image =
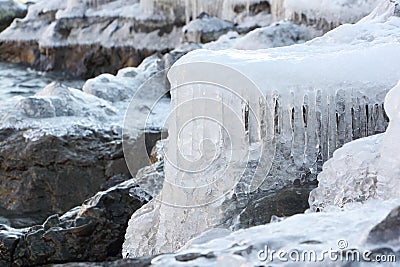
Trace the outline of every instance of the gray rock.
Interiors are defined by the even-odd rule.
[[[220,36],[226,33],[234,28],[234,23],[214,17],[210,16],[205,13],[201,13],[196,19],[192,21],[183,28],[184,36],[184,41],[190,42],[201,43],[206,43],[217,40]]]
[[[114,261],[104,262],[100,262],[96,263],[92,262],[78,262],[62,264],[56,264],[51,266],[54,267],[146,267],[151,266],[151,261],[153,257],[142,257],[144,258],[128,259],[122,259]]]
[[[132,213],[148,202],[151,196],[137,186],[132,179],[111,188],[106,191],[100,192],[85,201],[82,205],[71,210],[61,216],[55,215],[50,216],[42,225],[34,226],[27,229],[20,230],[4,227],[0,232],[0,266],[34,266],[44,264],[80,261],[100,261],[115,260],[121,256],[121,250],[128,221]],[[131,194],[134,188],[139,195]]]
[[[288,185],[283,188],[271,190],[259,190],[250,194],[236,194],[232,199],[228,200],[223,204],[226,206],[226,216],[227,220],[225,224],[230,227],[233,223],[235,229],[242,229],[269,223],[273,217],[287,217],[296,214],[302,213],[309,208],[308,201],[309,192],[317,186],[314,184],[306,184],[300,185],[300,181],[296,184]]]
[[[2,31],[10,25],[12,21],[16,18],[21,18],[25,16],[27,11],[26,7],[11,0],[9,1],[1,1],[0,4],[0,31]]]
[[[129,174],[123,154],[121,136],[113,131],[97,131],[79,127],[77,134],[71,133],[60,136],[48,134],[32,139],[24,137],[29,133],[29,129],[18,130],[9,128],[0,130],[0,185],[0,208],[4,217],[11,213],[14,216],[27,217],[34,215],[34,221],[42,220],[50,214],[63,212],[79,204],[87,198],[100,190],[100,186],[113,176],[117,174]],[[147,165],[147,155],[143,155],[143,161],[138,158],[138,162],[142,162],[140,167]]]
[[[155,18],[142,16],[138,0],[97,1],[82,1],[78,4],[73,1],[52,0],[52,3],[40,1],[30,6],[26,17],[11,24],[9,28],[0,34],[0,60],[17,63],[26,63],[41,70],[50,71],[65,71],[74,76],[89,78],[105,73],[115,74],[118,70],[124,67],[136,67],[147,57],[157,52],[166,53],[178,45],[182,34],[181,29],[185,20],[177,18],[172,19],[161,16]]]
[[[377,244],[382,244],[391,245],[395,247],[400,247],[400,206],[391,211],[389,215],[381,222],[378,224],[369,232],[367,240],[368,243]]]

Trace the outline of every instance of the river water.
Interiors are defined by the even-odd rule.
[[[79,89],[82,88],[84,81],[80,80],[72,79],[60,73],[49,73],[36,71],[29,68],[13,64],[7,63],[0,63],[0,102],[4,100],[14,96],[21,95],[25,96],[34,95],[38,91],[53,81],[58,81],[68,86]]]

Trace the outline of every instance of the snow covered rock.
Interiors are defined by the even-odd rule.
[[[15,18],[20,18],[25,16],[27,11],[27,10],[26,6],[20,3],[10,0],[2,0],[4,1],[0,1],[0,32],[7,28]]]
[[[381,1],[377,0],[308,0],[272,0],[273,6],[275,6],[276,12],[274,15],[286,18],[296,23],[313,26],[318,29],[326,32],[342,24],[350,23],[354,23],[370,13]]]
[[[192,21],[183,28],[184,36],[184,41],[198,43],[206,43],[217,40],[220,36],[224,34],[233,29],[233,23],[226,21],[220,19],[215,17],[212,17],[205,13],[201,13],[196,19]]]
[[[280,21],[271,25],[253,30],[246,34],[241,36],[235,32],[230,32],[222,36],[216,41],[204,45],[203,48],[213,50],[229,49],[252,50],[263,49],[277,47],[287,46],[300,43],[303,43],[312,39],[320,35],[320,33],[312,28],[295,24],[287,21]]]
[[[114,73],[122,67],[137,66],[145,58],[157,52],[167,52],[177,46],[182,35],[181,28],[184,21],[172,20],[162,17],[154,18],[143,16],[138,0],[120,1],[77,1],[73,0],[63,1],[56,0],[51,2],[41,1],[30,6],[26,17],[16,21],[0,35],[1,60],[12,62],[23,62],[43,70],[55,70],[66,71],[75,76],[93,77],[102,73]]]
[[[150,77],[163,69],[163,63],[158,55],[144,59],[146,60],[137,68],[132,67],[119,70],[116,76],[109,74],[102,74],[94,78],[89,80],[83,85],[83,92],[93,95],[111,102],[118,102],[130,99],[141,85]],[[160,87],[165,86],[163,81],[160,81]]]

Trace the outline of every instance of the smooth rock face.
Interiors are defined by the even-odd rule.
[[[99,193],[85,201],[82,205],[71,210],[61,216],[53,215],[46,220],[44,224],[21,230],[0,226],[0,266],[34,266],[43,264],[82,261],[102,261],[115,259],[120,257],[124,235],[130,215],[150,200],[151,196],[137,186],[133,181],[129,180],[107,190]],[[137,194],[132,194],[134,188]]]
[[[88,197],[99,191],[100,187],[107,179],[116,174],[125,174],[129,173],[123,156],[121,136],[114,132],[96,131],[90,129],[80,128],[82,135],[64,135],[60,136],[50,135],[44,135],[36,139],[25,138],[30,129],[19,130],[11,129],[0,129],[0,182],[2,186],[0,193],[0,208],[14,214],[34,214],[37,220],[41,220],[50,214],[58,212],[64,212],[80,203]]]

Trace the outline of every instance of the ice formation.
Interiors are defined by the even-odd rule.
[[[333,156],[324,166],[324,170],[318,176],[319,183],[318,187],[311,192],[309,202],[312,211],[319,211],[336,207],[343,208],[346,204],[357,202],[362,203],[370,199],[394,199],[399,198],[400,182],[399,176],[400,168],[400,160],[397,148],[399,132],[399,102],[400,83],[390,91],[386,97],[385,104],[385,110],[389,117],[390,121],[387,131],[383,134],[377,135],[351,142],[336,151]]]
[[[174,251],[195,235],[215,226],[223,213],[220,200],[215,198],[216,189],[228,187],[238,182],[237,191],[250,192],[255,182],[263,181],[261,188],[269,188],[278,183],[291,182],[305,172],[316,174],[321,166],[337,148],[355,139],[383,132],[387,125],[383,107],[384,95],[400,80],[400,71],[395,65],[400,59],[400,18],[395,16],[395,4],[385,2],[369,17],[354,25],[344,25],[308,43],[288,47],[255,51],[239,51],[231,50],[219,51],[197,50],[179,60],[169,75],[173,88],[186,87],[178,94],[172,91],[172,109],[179,109],[191,102],[192,106],[181,113],[172,113],[170,120],[170,140],[168,146],[174,149],[172,161],[165,164],[166,178],[158,202],[153,202],[132,217],[128,227],[124,249],[124,257],[132,257]],[[250,154],[254,151],[264,151],[261,161],[266,167],[275,154],[274,163],[269,171],[241,176],[239,169],[243,168],[243,151]],[[218,155],[212,168],[202,173],[192,172],[190,162],[205,158],[212,159]],[[232,172],[223,173],[223,163],[230,150],[237,158],[228,162],[233,164]],[[214,103],[203,109],[201,101],[204,97]],[[211,204],[194,209],[197,203],[206,204],[205,199],[216,201]],[[242,75],[251,82],[238,83],[236,79]],[[212,119],[196,120],[200,113]],[[236,150],[225,146],[233,141],[237,146]],[[236,110],[237,114],[230,116],[229,109]],[[228,70],[236,70],[240,75],[234,75]],[[201,83],[209,80],[211,85]],[[240,97],[232,96],[235,91]],[[222,125],[214,125],[215,120]],[[255,161],[247,160],[250,165]],[[222,87],[216,88],[215,83]]]
[[[316,25],[319,29],[329,30],[341,24],[348,23],[352,23],[356,22],[369,13],[382,1],[376,0],[352,0],[354,1],[343,0],[283,0],[283,11],[285,18],[305,24]],[[275,2],[281,0],[274,0]]]

